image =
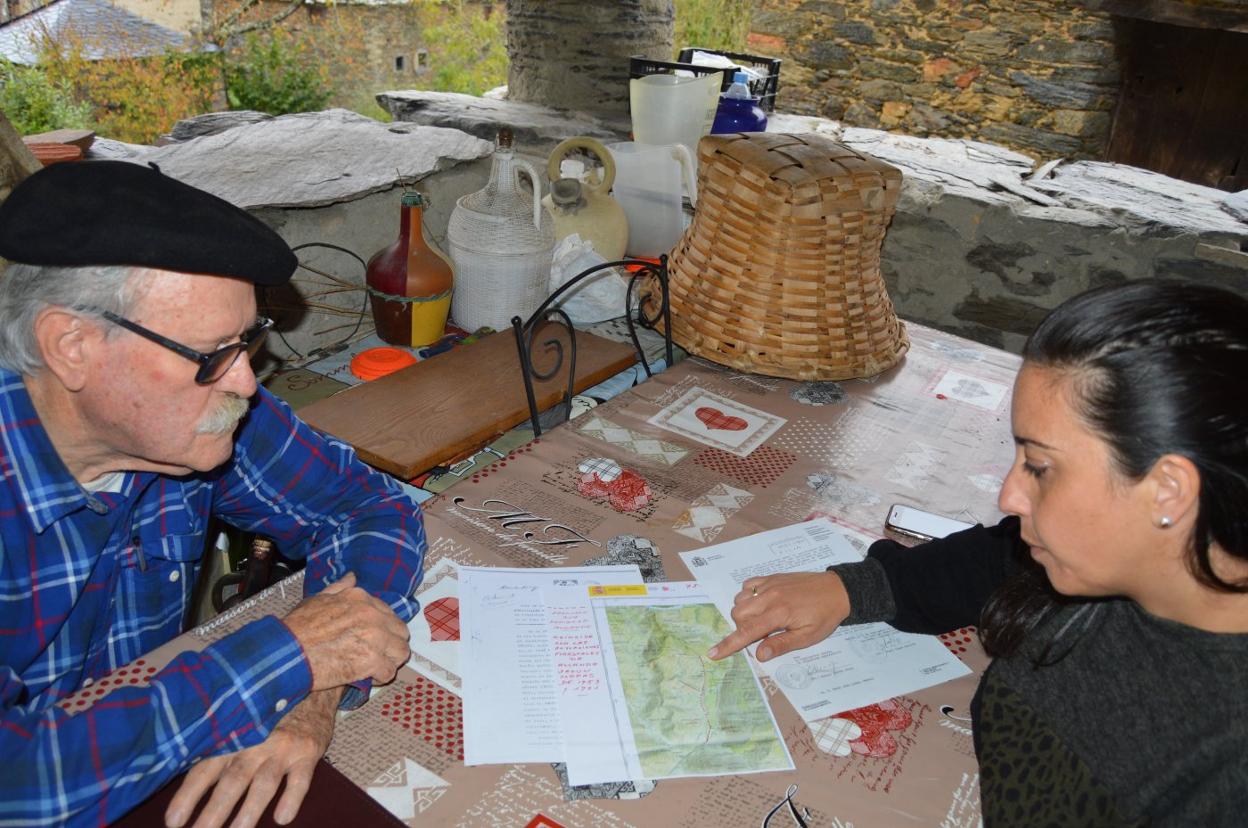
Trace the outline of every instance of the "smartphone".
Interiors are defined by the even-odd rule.
[[[894,504],[890,509],[885,525],[888,529],[903,535],[926,541],[942,537],[971,527],[975,524],[946,517],[912,507],[898,504]]]

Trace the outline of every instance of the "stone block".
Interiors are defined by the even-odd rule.
[[[1094,67],[1103,66],[1114,59],[1113,47],[1105,43],[1081,41],[1074,42],[1050,38],[1046,38],[1024,45],[1018,52],[1018,57],[1025,61],[1031,61],[1049,66],[1056,64],[1070,64]]]
[[[862,77],[882,79],[906,83],[918,81],[922,78],[921,72],[913,66],[870,59],[860,60],[857,66],[857,71]]]
[[[917,134],[940,134],[947,129],[955,118],[951,113],[940,110],[923,103],[915,103],[907,112],[904,120],[907,128]]]
[[[777,36],[763,34],[751,31],[747,36],[747,46],[752,52],[767,55],[780,55],[784,53],[788,45],[785,39]]]
[[[1025,96],[1045,106],[1055,108],[1096,110],[1101,109],[1109,109],[1113,103],[1110,90],[1103,86],[1069,81],[1059,82],[1043,78],[1021,71],[1012,71],[1008,78],[1021,88]]]
[[[891,129],[900,125],[913,106],[909,103],[898,101],[885,101],[882,105],[880,113],[880,125],[886,129]]]
[[[981,67],[974,67],[958,75],[954,80],[954,85],[961,89],[966,89],[982,74],[983,70]]]
[[[792,17],[805,17],[818,16],[828,20],[843,20],[846,15],[846,4],[842,2],[828,2],[828,0],[809,0],[800,5],[795,12],[789,13]],[[761,15],[769,14],[770,12],[758,11],[753,14],[755,21]]]
[[[1116,94],[1121,81],[1121,70],[1116,60],[1104,66],[1091,67],[1056,66],[1047,78],[1056,83],[1065,83],[1070,82],[1101,86],[1106,88],[1109,94]]]
[[[1112,120],[1109,112],[1092,112],[1072,110],[1056,110],[1041,120],[1040,126],[1058,133],[1071,136],[1103,138],[1108,135]]]
[[[792,39],[797,37],[807,30],[807,22],[797,14],[778,11],[760,10],[754,13],[750,20],[751,33],[756,33],[786,39]],[[835,4],[827,3],[822,5],[830,6]]]
[[[901,63],[908,63],[918,65],[922,64],[927,58],[926,54],[909,50],[897,49],[889,49],[877,48],[872,52],[876,57],[882,60]]]
[[[805,63],[816,69],[849,69],[855,65],[855,57],[848,48],[839,44],[825,40],[815,40],[808,43],[800,55],[800,59]]]
[[[959,53],[968,57],[981,59],[986,58],[1002,58],[1012,56],[1023,39],[1017,35],[997,29],[987,28],[979,31],[967,33],[961,40]]]
[[[850,20],[837,24],[834,28],[835,33],[841,38],[855,44],[864,45],[874,45],[876,41],[875,30],[866,22]]]
[[[947,57],[939,57],[928,60],[924,63],[922,69],[923,81],[932,82],[938,81],[945,77],[960,71],[960,67],[952,60]]]
[[[876,111],[862,102],[853,102],[846,110],[843,117],[845,123],[855,126],[875,128],[880,127],[880,117]]]
[[[902,87],[898,84],[892,82],[877,79],[864,81],[858,85],[857,89],[859,96],[868,101],[877,103],[892,99],[899,99],[905,97]]]

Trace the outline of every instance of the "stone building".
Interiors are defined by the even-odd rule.
[[[1111,0],[836,0],[759,0],[749,39],[749,51],[784,59],[780,108],[787,112],[822,116],[846,123],[922,136],[966,137],[1001,144],[1043,159],[1058,157],[1106,158],[1152,169],[1180,178],[1232,190],[1248,187],[1237,116],[1248,107],[1248,0],[1162,0],[1146,3]]]

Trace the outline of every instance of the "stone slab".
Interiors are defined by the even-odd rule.
[[[246,209],[322,207],[394,188],[398,182],[412,183],[455,164],[485,158],[492,152],[492,144],[456,130],[405,123],[384,123],[346,110],[336,109],[313,113],[300,113],[240,124],[219,132],[156,148],[137,148],[117,142],[98,142],[92,156],[158,164],[164,172]]]

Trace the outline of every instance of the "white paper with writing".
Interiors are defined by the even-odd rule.
[[[900,632],[882,622],[841,627],[824,641],[755,665],[776,682],[795,709],[809,722],[948,681],[971,672],[934,637]],[[831,521],[821,518],[680,554],[683,560],[728,619],[736,596],[746,578],[785,572],[818,572],[833,564],[856,562],[863,558]],[[756,644],[748,648],[752,659]]]
[[[543,597],[543,587],[576,586],[583,590],[594,584],[639,584],[643,580],[636,565],[556,568],[529,568],[459,567],[459,589],[461,636],[459,659],[463,684],[464,753],[465,765],[563,761],[562,731],[549,633],[550,623]]]

